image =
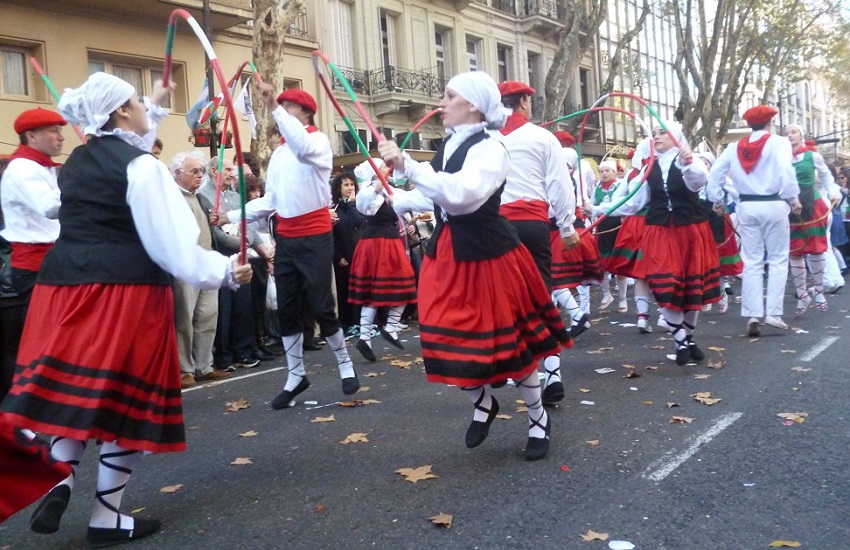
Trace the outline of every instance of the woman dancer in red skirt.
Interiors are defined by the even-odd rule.
[[[794,123],[786,126],[785,133],[790,142],[794,153],[792,160],[800,189],[800,200],[804,208],[799,216],[791,214],[790,272],[794,281],[798,302],[794,317],[802,317],[812,301],[812,297],[808,292],[806,286],[806,265],[804,256],[808,255],[812,273],[815,306],[821,311],[827,311],[827,301],[823,291],[823,280],[826,260],[824,255],[828,249],[827,233],[829,225],[828,214],[841,198],[840,190],[820,153],[804,144],[802,128]],[[822,186],[826,189],[831,206],[824,199],[815,184],[816,174],[820,178]]]
[[[132,85],[106,73],[95,73],[78,89],[65,91],[58,108],[68,123],[82,123],[89,142],[73,150],[58,178],[62,196],[59,238],[42,263],[23,334],[12,390],[1,405],[7,419],[18,426],[52,435],[51,456],[76,468],[90,439],[102,440],[95,501],[86,538],[93,548],[141,539],[158,531],[161,522],[120,514],[119,509],[125,486],[144,452],[182,451],[186,449],[170,275],[205,289],[250,282],[250,265],[235,267],[230,259],[197,246],[199,231],[196,220],[165,165],[149,154],[157,133],[150,128],[148,116],[164,116],[163,110],[141,103]],[[74,486],[74,473],[48,493],[33,515],[30,528],[39,533],[56,532]],[[169,91],[160,87],[155,96],[163,99]]]
[[[697,346],[693,338],[699,312],[705,304],[720,300],[719,263],[716,245],[712,236],[705,211],[700,204],[697,193],[707,182],[708,170],[703,162],[693,162],[694,155],[688,146],[677,149],[667,130],[657,127],[652,130],[656,157],[646,182],[627,204],[637,210],[649,205],[645,218],[646,228],[640,246],[642,251],[646,279],[674,339],[676,348],[675,360],[678,365],[704,360],[704,354]],[[680,124],[672,122],[667,124],[670,132],[675,132],[678,143],[684,140]]]
[[[396,348],[404,349],[398,335],[398,325],[406,305],[416,301],[415,275],[410,259],[407,255],[397,215],[386,199],[382,185],[377,179],[371,166],[365,161],[354,172],[361,181],[361,192],[356,195],[357,210],[367,218],[352,260],[348,302],[361,305],[360,336],[356,347],[363,357],[372,362],[377,361],[371,343],[372,327],[379,307],[389,307],[387,324],[379,329],[385,339]],[[390,170],[381,158],[373,160],[386,178]]]
[[[441,117],[449,135],[430,164],[415,162],[392,141],[381,142],[378,149],[385,161],[395,163],[396,173],[405,176],[417,186],[408,193],[396,192],[393,199],[396,211],[435,211],[437,226],[428,246],[420,277],[419,304],[422,349],[428,381],[458,385],[474,404],[474,416],[466,434],[466,445],[471,448],[483,443],[500,408],[489,387],[512,378],[528,408],[528,439],[525,451],[526,460],[542,459],[549,451],[551,419],[543,409],[536,360],[559,352],[559,342],[569,342],[567,331],[528,250],[521,246],[515,231],[499,213],[500,194],[510,165],[506,150],[484,130],[501,128],[506,120],[495,81],[483,72],[470,72],[453,77],[446,86]]]

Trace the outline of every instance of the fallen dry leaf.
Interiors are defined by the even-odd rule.
[[[606,541],[609,537],[609,533],[599,533],[592,530],[588,530],[586,534],[581,535],[582,540],[586,542],[594,541],[598,540],[599,541]]]
[[[314,513],[318,513],[320,514],[325,512],[326,510],[326,506],[321,504],[318,504],[314,509]]]
[[[356,393],[360,393],[367,392],[371,390],[371,388],[367,386],[363,386],[359,388]]]
[[[798,352],[795,350],[787,349],[783,349],[779,351],[782,353],[791,354],[795,354]]]
[[[250,408],[251,405],[244,398],[240,398],[239,400],[231,402],[226,402],[226,410],[229,412],[236,412],[240,410]]]
[[[581,388],[578,390],[582,393],[590,393],[591,389]]]
[[[507,414],[498,414],[497,413],[496,418],[506,420],[508,420],[512,418],[512,416]]]
[[[589,440],[584,442],[589,446],[594,447],[599,445],[600,444],[600,440],[596,439],[598,440]]]
[[[131,514],[136,514],[146,509],[146,507],[142,507],[140,508],[132,509]]]
[[[527,406],[523,405],[522,406],[518,406],[515,412],[518,413],[527,413],[528,411],[528,410]]]
[[[800,547],[802,543],[795,541],[790,541],[778,540],[774,541],[767,546],[771,547]]]
[[[707,374],[696,374],[695,376],[694,374],[694,379],[701,380],[710,378],[711,375]]]
[[[824,328],[835,330],[843,328],[840,326],[827,326]]]
[[[634,378],[638,378],[642,376],[642,375],[636,372],[632,371],[630,371],[625,375],[621,378],[627,379]]]
[[[309,422],[313,423],[319,423],[334,422],[335,418],[333,414],[329,415],[331,416],[323,417],[317,417]]]
[[[643,404],[648,405],[652,405],[653,403],[653,401],[644,401]]]
[[[711,396],[711,392],[698,392],[690,395],[695,400],[705,405],[709,406],[717,403],[723,400],[719,398],[714,398]]]
[[[727,351],[722,347],[712,346],[707,348],[709,350],[718,352]]]
[[[452,524],[453,516],[448,514],[441,513],[438,514],[429,518],[429,519],[434,525],[448,529],[450,528]]]
[[[713,369],[721,369],[726,366],[726,362],[725,358],[722,354],[718,352],[719,357],[717,361],[708,360],[707,367]]]
[[[813,369],[807,368],[805,368],[801,366],[796,366],[791,368],[792,371],[803,372],[807,372],[812,370]]]
[[[253,430],[249,430],[249,431],[242,433],[239,434],[239,436],[244,437],[254,437],[258,435],[258,432],[257,432]]]
[[[160,492],[165,493],[174,493],[184,487],[184,485],[182,484],[176,484],[174,485],[166,486],[160,489]]]
[[[357,399],[352,400],[338,403],[339,406],[348,408],[381,403],[381,401],[373,399],[367,399],[363,400]]]
[[[808,417],[808,413],[802,412],[797,412],[793,413],[778,413],[777,416],[787,420],[791,420],[795,422],[800,423],[804,422],[805,418]]]
[[[645,370],[651,370],[653,371],[658,370],[659,367],[657,366],[647,366],[646,365]]]
[[[353,433],[349,435],[339,443],[343,444],[347,444],[361,442],[368,442],[367,435],[368,437],[368,433]]]
[[[410,367],[413,362],[411,361],[405,361],[396,359],[391,361],[390,360],[390,364],[399,368],[403,370],[410,369]]]
[[[608,332],[599,332],[598,335],[601,336],[609,336],[612,334]]]
[[[679,416],[675,416],[671,417],[670,423],[674,423],[691,424],[694,419],[689,417]]]
[[[405,477],[405,480],[414,483],[423,480],[436,478],[439,477],[430,472],[433,465],[427,465],[416,468],[400,468],[395,472]]]
[[[666,346],[658,345],[653,345],[649,346],[650,351],[651,350],[658,350],[658,351],[667,349],[664,347]]]
[[[601,347],[595,350],[592,350],[586,352],[589,354],[599,354],[603,353],[607,351],[611,351],[615,348],[611,347]]]
[[[633,365],[629,364],[622,364],[621,367],[628,369],[633,369],[637,368]]]
[[[749,343],[753,343],[759,341],[759,338],[751,338],[749,341]]]
[[[670,408],[676,407],[680,407],[680,405],[678,403],[674,402],[667,402],[667,407]]]
[[[372,372],[365,374],[365,377],[368,378],[375,377],[379,376],[379,374],[374,372]]]
[[[232,465],[249,465],[253,464],[252,460],[250,458],[244,457],[240,457],[229,463]]]

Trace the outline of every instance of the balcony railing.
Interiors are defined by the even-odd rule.
[[[495,9],[512,15],[516,15],[517,0],[474,0],[476,3],[494,8]]]
[[[347,67],[337,66],[337,68],[344,77],[355,92],[367,95],[370,93],[369,88],[369,75],[367,72]],[[332,88],[340,90],[344,89],[341,81],[334,72],[332,83]]]
[[[559,21],[562,21],[565,15],[565,8],[558,2],[554,0],[523,0],[523,10],[522,15],[526,17],[535,16],[540,16]]]
[[[306,6],[302,8],[291,23],[287,30],[286,34],[301,38],[305,38],[309,36],[307,12]]]
[[[368,86],[371,94],[386,93],[404,93],[434,98],[439,98],[445,88],[446,80],[433,73],[405,69],[393,66],[386,66],[369,72]]]

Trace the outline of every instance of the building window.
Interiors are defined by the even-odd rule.
[[[477,38],[467,36],[466,41],[466,47],[468,67],[468,71],[475,71],[484,69],[480,62],[481,58],[481,40]]]
[[[510,47],[499,44],[497,47],[498,82],[504,82],[510,79],[510,72],[509,65],[512,51]]]
[[[354,68],[355,64],[354,59],[354,46],[352,38],[352,30],[351,5],[341,0],[332,0],[330,4],[331,24],[333,43],[333,59],[341,66]]]
[[[442,86],[448,79],[451,75],[450,46],[450,32],[446,29],[435,28],[435,54],[437,74]]]
[[[539,63],[540,65],[540,55],[535,53],[529,53],[527,57],[528,69],[528,85],[536,89],[540,88],[538,80],[538,76],[540,72]]]
[[[33,84],[33,72],[29,64],[29,57],[35,57],[40,63],[44,61],[41,54],[41,44],[32,43],[11,39],[0,38],[0,72],[2,76],[0,80],[0,96],[45,100],[46,96]]]
[[[381,9],[380,16],[382,58],[383,66],[386,67],[396,66],[397,60],[396,29],[397,24],[396,17],[392,14]]]
[[[357,141],[350,132],[346,131],[347,132],[340,132],[341,144],[341,153],[343,154],[360,153],[361,152]],[[369,141],[369,134],[368,130],[362,129],[358,129],[357,132],[359,139],[366,145]]]
[[[590,71],[584,68],[580,68],[579,71],[580,95],[581,109],[588,108],[590,105],[590,91],[589,87],[590,77]]]
[[[88,63],[88,73],[104,72],[118,77],[134,86],[140,96],[150,95],[153,90],[153,84],[163,76],[161,60],[135,57],[105,52],[90,52]],[[176,91],[171,93],[162,104],[163,108],[171,109],[175,112],[185,112],[187,107],[185,64],[175,62],[172,66],[172,78],[178,85]]]

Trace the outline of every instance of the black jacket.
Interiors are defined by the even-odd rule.
[[[355,249],[360,237],[360,231],[365,221],[365,217],[357,209],[354,201],[342,201],[337,203],[336,210],[338,217],[338,221],[333,228],[334,250],[334,261],[335,265],[339,265],[339,260],[344,258],[350,263],[353,257]]]

